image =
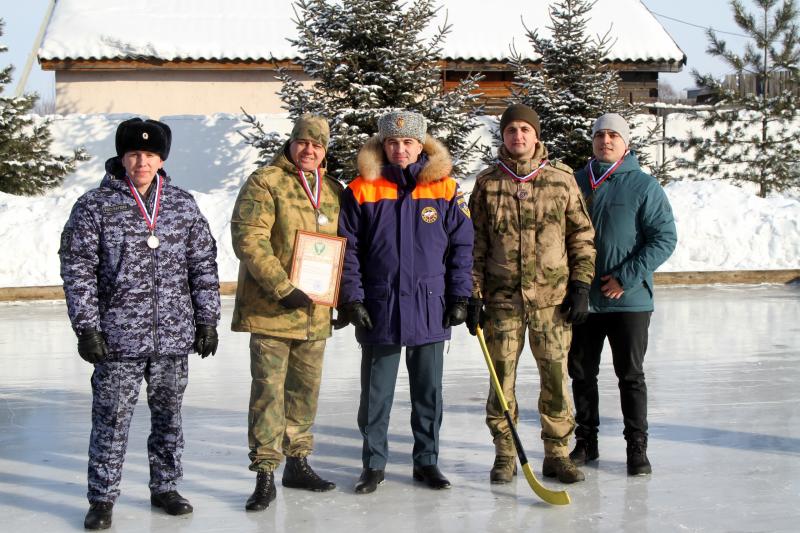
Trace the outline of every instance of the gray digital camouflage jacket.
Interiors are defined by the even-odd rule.
[[[70,321],[76,333],[89,329],[99,329],[105,337],[111,358],[119,359],[188,354],[192,349],[196,324],[217,325],[220,317],[219,283],[216,260],[216,244],[207,222],[190,193],[170,184],[167,175],[161,170],[164,183],[155,232],[161,243],[154,251],[146,243],[149,231],[124,178],[124,170],[118,158],[111,158],[106,164],[106,173],[99,187],[89,191],[78,199],[62,232],[60,245],[61,273]],[[151,213],[156,194],[150,194],[148,208]]]

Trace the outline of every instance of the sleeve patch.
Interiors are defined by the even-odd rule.
[[[469,208],[466,200],[463,195],[459,195],[457,198],[457,204],[459,208],[464,214],[467,218],[471,218],[471,216]]]
[[[65,229],[61,235],[59,253],[66,252],[70,248],[72,240],[73,232],[74,231]]]

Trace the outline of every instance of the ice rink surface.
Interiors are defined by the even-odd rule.
[[[243,504],[254,486],[255,474],[248,471],[246,422],[249,391],[248,335],[228,331],[233,301],[224,299],[219,353],[209,360],[190,355],[190,379],[183,410],[186,444],[183,481],[178,489],[196,508],[189,517],[171,517],[149,505],[146,445],[150,415],[142,395],[131,431],[122,484],[111,531],[229,532],[515,532],[800,532],[800,286],[778,286],[658,288],[650,335],[650,347],[645,361],[649,398],[651,476],[628,478],[625,469],[625,445],[615,377],[606,352],[601,370],[600,461],[584,469],[587,481],[569,486],[545,479],[547,487],[569,490],[572,504],[554,508],[537,499],[523,477],[508,485],[489,485],[488,474],[494,451],[483,417],[489,377],[477,341],[462,327],[457,328],[446,356],[444,422],[441,434],[440,465],[454,488],[435,492],[412,480],[407,373],[401,364],[390,430],[390,456],[386,481],[373,495],[355,495],[352,489],[360,471],[360,436],[355,423],[360,353],[351,327],[337,332],[328,345],[311,465],[338,485],[335,491],[319,494],[278,487],[278,499],[263,513],[245,513]],[[42,532],[81,531],[85,511],[87,449],[90,424],[90,365],[79,359],[63,302],[0,304],[0,532]],[[521,413],[520,434],[535,473],[541,474],[542,449],[536,405],[538,378],[532,356],[526,347],[517,384]]]

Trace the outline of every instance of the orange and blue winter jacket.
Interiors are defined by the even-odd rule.
[[[369,140],[359,155],[359,175],[343,192],[338,233],[347,239],[339,303],[363,302],[371,317],[373,330],[357,328],[356,337],[360,344],[389,344],[413,346],[450,339],[450,329],[443,326],[444,310],[449,299],[471,296],[471,272],[472,267],[473,229],[466,202],[455,180],[448,176],[452,166],[446,148],[429,136],[418,161],[404,170],[395,165],[384,164],[382,146],[376,139]]]

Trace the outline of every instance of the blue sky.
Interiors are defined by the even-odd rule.
[[[40,25],[48,7],[49,0],[0,0],[0,17],[5,20],[5,32],[0,41],[9,48],[8,52],[0,55],[0,68],[12,63],[16,67],[13,84],[15,88],[32,47]],[[719,75],[727,71],[722,63],[706,54],[707,39],[702,29],[663,18],[657,17],[688,57],[688,64],[680,74],[662,74],[662,79],[679,91],[694,85],[689,73],[692,68]],[[701,26],[711,26],[717,30],[740,33],[733,20],[728,0],[643,0],[644,4],[653,12]],[[35,62],[26,87],[26,91],[36,91],[46,99],[54,99],[54,76],[52,72],[43,72]],[[734,49],[740,49],[746,39],[726,35],[725,38]],[[752,1],[746,0],[747,5],[752,6]]]

